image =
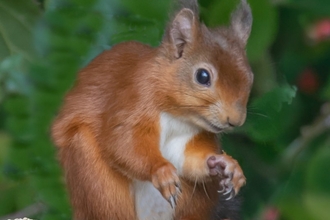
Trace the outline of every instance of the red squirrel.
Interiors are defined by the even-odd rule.
[[[116,45],[99,55],[80,71],[75,85],[65,98],[64,103],[52,127],[52,136],[59,153],[59,159],[63,168],[73,210],[73,219],[79,220],[203,220],[212,218],[220,194],[227,194],[229,198],[234,196],[245,183],[243,172],[236,160],[222,151],[218,142],[217,134],[227,129],[242,125],[246,117],[246,107],[253,80],[253,75],[246,56],[245,47],[251,30],[252,20],[251,10],[246,0],[242,0],[239,6],[232,15],[230,25],[213,28],[209,28],[199,21],[197,0],[191,0],[176,13],[166,30],[161,45],[155,48],[136,42],[127,42]]]

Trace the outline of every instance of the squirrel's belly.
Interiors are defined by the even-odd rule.
[[[135,195],[135,208],[138,220],[172,220],[174,215],[174,210],[166,200],[162,196],[158,190],[153,186],[151,182],[149,182],[134,180],[133,184]]]
[[[184,162],[185,158],[185,149],[187,144],[195,135],[199,133],[199,129],[192,125],[178,118],[167,113],[161,113],[160,118],[161,135],[160,138],[160,150],[164,158],[165,158],[175,166],[179,175],[181,175]]]

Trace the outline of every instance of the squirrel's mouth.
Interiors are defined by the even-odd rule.
[[[202,118],[204,122],[208,125],[208,127],[212,128],[210,129],[209,130],[215,133],[219,133],[225,129],[222,127],[220,127],[214,124],[203,117],[204,118]]]
[[[212,127],[212,131],[213,130],[217,133],[218,133],[224,130],[224,129],[217,126],[211,123],[209,123],[209,126]]]

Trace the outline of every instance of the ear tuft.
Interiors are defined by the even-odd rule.
[[[194,25],[195,19],[194,13],[191,9],[184,8],[178,13],[170,26],[168,30],[168,34],[170,38],[170,42],[174,48],[175,52],[174,56],[176,57],[174,58],[180,58],[187,43],[191,43],[193,40]]]
[[[250,6],[249,5],[246,1],[247,0],[241,0],[241,2],[237,9],[232,13],[231,20],[231,26],[236,35],[240,38],[243,44],[246,45],[248,39],[251,31],[252,23],[253,20]]]

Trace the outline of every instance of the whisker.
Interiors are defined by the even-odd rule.
[[[210,200],[210,198],[207,192],[204,181],[202,181],[203,188],[206,195],[209,200]]]
[[[267,118],[271,118],[268,116],[260,113],[252,112],[248,112],[249,114],[261,116]]]
[[[197,177],[196,177],[194,185],[193,191],[191,195],[191,199],[192,199],[196,189],[197,183]]]

